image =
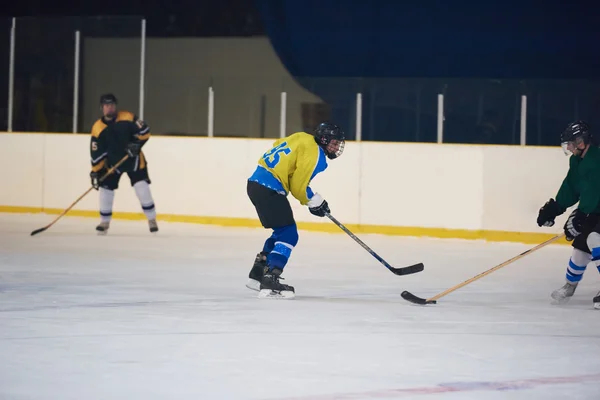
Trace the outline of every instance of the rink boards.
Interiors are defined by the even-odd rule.
[[[327,170],[315,178],[311,186],[329,202],[333,215],[356,232],[539,243],[559,232],[567,213],[559,218],[554,228],[539,228],[536,223],[537,213],[541,205],[556,193],[568,169],[568,159],[559,147],[464,145],[416,143],[348,142],[341,158],[331,161]],[[144,148],[148,161],[153,194],[160,220],[235,226],[259,226],[255,211],[246,194],[246,181],[255,168],[257,160],[271,145],[274,139],[183,137],[153,136]],[[0,186],[0,212],[35,212],[60,213],[90,187],[89,135],[83,134],[0,133]],[[144,218],[127,176],[121,179],[115,202],[115,218]],[[338,232],[339,228],[329,222],[313,216],[294,199],[289,198],[301,229]],[[97,217],[98,198],[93,191],[74,207],[72,215]]]

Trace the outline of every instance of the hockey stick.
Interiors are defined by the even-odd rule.
[[[406,300],[416,304],[436,304],[438,299],[487,275],[541,248],[563,237],[566,234],[562,233],[510,259],[492,268],[469,279],[460,284],[453,287],[431,298],[425,299],[419,297],[407,291],[402,292],[401,296]]]
[[[65,215],[82,199],[92,190],[95,188],[92,186],[76,200],[56,218],[49,224],[44,227],[35,230],[31,232],[31,237],[39,233],[43,232],[49,228]],[[99,183],[103,182],[107,177],[111,174],[122,164],[126,161],[129,156],[125,155],[123,158],[112,167],[99,179]]]
[[[420,272],[424,270],[424,267],[423,263],[420,263],[400,268],[394,268],[384,260],[376,253],[371,249],[335,218],[331,214],[327,213],[325,215],[360,245],[388,269],[396,275],[406,275]]]

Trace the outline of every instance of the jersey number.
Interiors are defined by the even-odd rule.
[[[275,147],[263,155],[263,159],[269,168],[273,168],[279,163],[280,159],[280,153],[284,153],[285,156],[291,153],[291,149],[287,146],[287,142],[284,142],[279,145]]]

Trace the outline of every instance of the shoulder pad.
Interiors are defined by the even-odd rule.
[[[134,114],[128,111],[119,111],[117,116],[116,121],[134,121]]]
[[[102,120],[101,118],[97,120],[92,127],[91,133],[91,137],[92,136],[97,138],[106,127],[106,125]]]

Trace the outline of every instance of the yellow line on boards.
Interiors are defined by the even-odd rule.
[[[556,235],[552,233],[541,233],[483,230],[471,230],[434,228],[347,224],[346,226],[352,231],[356,233],[419,237],[427,237],[453,239],[478,240],[497,242],[513,242],[529,244],[538,244]],[[216,225],[231,227],[261,227],[258,219],[244,218],[198,216],[169,214],[158,214],[159,221]],[[64,209],[13,206],[0,206],[0,213],[43,214],[60,214]],[[302,230],[332,233],[343,233],[335,224],[325,223],[298,222],[298,228]],[[115,212],[112,218],[127,220],[143,220],[147,217],[142,213]],[[99,218],[98,211],[80,210],[71,210],[66,216]],[[556,242],[562,244],[570,244],[563,239]]]

